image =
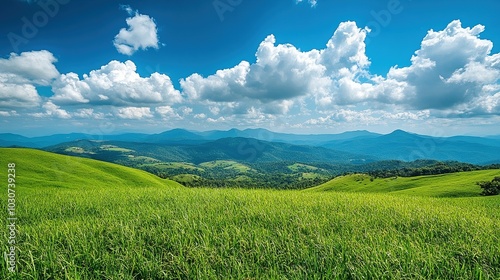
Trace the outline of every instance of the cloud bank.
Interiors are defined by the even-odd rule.
[[[322,48],[304,51],[291,44],[282,43],[272,34],[266,37],[257,48],[254,61],[242,61],[230,68],[221,69],[210,75],[192,74],[179,81],[180,88],[176,89],[169,76],[156,72],[147,77],[140,76],[133,61],[113,61],[81,77],[75,73],[60,74],[56,68],[54,55],[47,51],[37,51],[11,55],[5,59],[0,59],[0,114],[2,118],[18,117],[22,109],[38,118],[144,120],[161,124],[201,125],[205,123],[226,124],[230,126],[269,126],[280,123],[288,127],[330,127],[340,124],[380,124],[392,122],[421,123],[435,119],[491,118],[500,116],[500,54],[492,54],[493,42],[479,37],[485,26],[463,27],[459,20],[454,20],[441,31],[430,30],[412,56],[408,67],[393,66],[385,75],[371,73],[365,41],[370,29],[360,27],[354,22],[342,22]],[[128,19],[129,29],[121,30],[118,50],[130,55],[137,50],[157,46],[156,26],[151,18],[136,13]],[[39,86],[51,86],[52,96],[42,96],[36,91]],[[144,36],[152,40],[128,40],[125,38],[141,38]],[[154,25],[139,24],[143,20]]]

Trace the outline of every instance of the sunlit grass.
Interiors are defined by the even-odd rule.
[[[2,157],[1,167],[13,157],[18,157],[17,171],[20,176],[17,196],[19,279],[494,279],[500,278],[500,201],[499,197],[449,198],[437,198],[366,193],[184,188],[171,182],[158,179],[146,173],[99,162],[83,160],[78,166],[83,171],[88,165],[95,174],[77,173],[66,180],[67,187],[42,182],[42,175],[52,178],[51,168],[40,168],[44,161],[52,160],[55,167],[63,156],[31,151],[25,159],[20,159],[26,152],[0,150]],[[8,279],[6,264],[2,261],[0,279]],[[7,237],[5,232],[1,241],[2,248],[6,248]],[[40,185],[31,185],[35,176]],[[107,172],[111,178],[109,182],[104,181]],[[5,209],[6,200],[2,198],[1,207]],[[131,172],[128,178],[122,171]],[[6,181],[3,171],[0,180]],[[93,184],[82,185],[87,180]]]
[[[408,177],[379,178],[373,179],[370,176],[362,174],[356,174],[338,177],[317,187],[311,188],[305,191],[327,191],[350,192],[384,193],[439,197],[468,197],[479,196],[482,190],[476,183],[479,181],[489,181],[496,176],[500,176],[500,170],[495,169],[493,170],[486,170],[455,173],[428,176]]]

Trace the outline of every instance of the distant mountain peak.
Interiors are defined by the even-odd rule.
[[[390,139],[394,140],[398,139],[402,140],[403,139],[411,140],[416,138],[417,137],[421,137],[420,135],[402,130],[401,129],[397,129],[392,132],[391,133],[380,136],[380,139]]]
[[[397,129],[390,133],[391,134],[413,134],[406,131],[399,129]]]

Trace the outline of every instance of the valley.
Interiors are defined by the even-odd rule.
[[[174,129],[156,134],[129,133],[113,135],[68,134],[29,138],[11,134],[0,134],[0,146],[13,147],[32,147],[57,153],[106,161],[147,171],[160,177],[175,180],[186,186],[195,187],[228,187],[251,188],[298,189],[313,187],[326,182],[340,175],[351,173],[368,173],[375,177],[393,174],[397,176],[424,175],[494,168],[498,168],[500,151],[500,145],[494,137],[470,137],[466,136],[442,138],[419,135],[397,130],[389,134],[383,135],[365,131],[354,131],[337,134],[327,134],[309,135],[277,133],[262,129],[255,129],[199,132],[180,129]]]

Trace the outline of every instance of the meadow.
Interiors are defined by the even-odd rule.
[[[486,170],[424,176],[406,177],[378,178],[373,178],[365,174],[353,174],[339,177],[318,186],[307,189],[306,191],[325,191],[348,192],[375,193],[383,193],[395,195],[430,196],[431,197],[477,197],[481,189],[477,186],[476,182],[483,181],[490,181],[495,177],[500,175],[500,170],[496,169]]]
[[[16,274],[8,273],[6,262],[1,262],[0,279],[500,279],[500,197],[479,197],[480,187],[468,186],[467,195],[453,195],[450,187],[444,192],[431,193],[428,188],[418,195],[417,188],[412,188],[414,193],[394,194],[389,191],[369,192],[357,190],[316,189],[303,191],[289,190],[270,190],[186,188],[172,181],[161,179],[145,172],[113,164],[25,149],[0,149],[1,183],[7,185],[7,162],[16,163],[16,199],[18,268]],[[471,176],[469,180],[491,180],[490,173],[462,173],[460,181]],[[345,179],[360,185],[379,182],[362,179]],[[7,230],[0,241],[3,251],[7,250]],[[5,190],[0,207],[7,209],[7,194]],[[431,180],[449,180],[450,175]]]

